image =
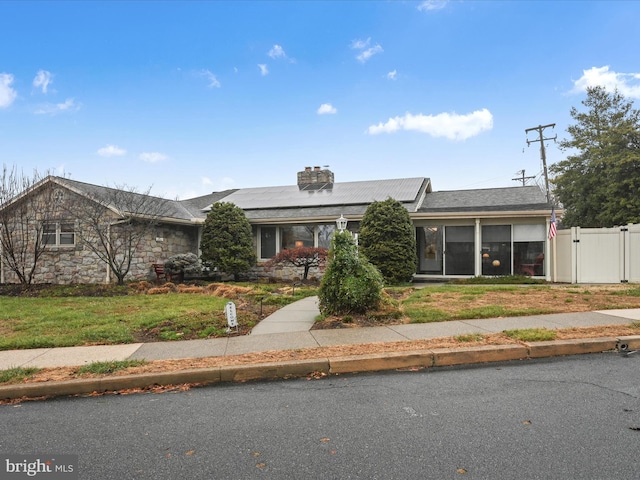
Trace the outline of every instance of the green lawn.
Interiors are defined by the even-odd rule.
[[[40,292],[40,296],[20,296],[0,295],[0,350],[103,344],[114,344],[218,337],[227,335],[227,321],[223,309],[230,300],[221,296],[226,293],[187,293],[139,294],[130,289],[123,291],[75,287],[71,289],[56,288]],[[363,315],[364,325],[391,323],[404,320],[413,323],[435,322],[462,319],[512,316],[619,308],[640,308],[640,286],[633,284],[604,286],[498,285],[450,285],[428,286],[416,290],[411,286],[390,288],[388,292],[392,296],[381,311]],[[317,294],[317,287],[263,284],[236,284],[237,292],[230,292],[237,309],[240,334],[246,334],[259,321],[260,313],[267,315],[276,309],[307,296]],[[347,316],[342,321],[358,322],[359,317]],[[235,285],[225,284],[227,294]]]
[[[52,347],[97,344],[118,344],[135,342],[137,333],[156,329],[161,339],[173,339],[191,335],[195,331],[205,337],[217,330],[223,330],[226,326],[226,319],[223,311],[228,299],[209,295],[168,294],[164,295],[132,295],[112,297],[69,297],[65,298],[45,297],[32,298],[16,297],[0,297],[0,350],[24,348]],[[244,321],[250,322],[249,315],[245,314]]]

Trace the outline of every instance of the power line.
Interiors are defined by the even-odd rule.
[[[523,186],[527,185],[526,184],[526,180],[533,179],[535,179],[535,176],[525,176],[525,171],[524,169],[519,171],[516,173],[522,176],[520,177],[512,178],[513,181],[521,181]]]

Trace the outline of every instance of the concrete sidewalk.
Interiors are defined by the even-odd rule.
[[[0,351],[0,370],[16,367],[43,367],[82,366],[93,362],[134,359],[158,360],[209,357],[217,356],[221,357],[255,352],[291,350],[306,348],[430,339],[476,333],[480,334],[497,333],[510,329],[541,328],[558,329],[604,325],[625,324],[640,321],[640,309],[611,310],[582,313],[558,314],[471,320],[463,320],[434,323],[397,325],[361,328],[349,328],[330,330],[310,330],[318,313],[317,297],[309,297],[283,308],[260,322],[249,335],[210,339],[128,344],[122,345],[45,348],[26,350]]]

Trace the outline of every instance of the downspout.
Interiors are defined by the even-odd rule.
[[[474,248],[475,252],[474,257],[474,276],[482,276],[482,254],[481,233],[480,218],[475,218],[474,241]]]
[[[111,283],[111,270],[110,259],[109,261],[107,265],[106,279],[106,283],[109,284]],[[107,238],[110,240],[112,223],[108,223],[107,234]],[[111,245],[110,241],[107,244],[107,249],[108,259],[112,258],[110,257],[111,253]]]

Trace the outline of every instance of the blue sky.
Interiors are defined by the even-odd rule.
[[[307,166],[329,166],[338,182],[423,176],[430,177],[435,190],[518,186],[513,180],[521,169],[540,178],[541,167],[538,142],[527,147],[526,128],[555,123],[544,135],[565,138],[571,106],[580,108],[586,86],[599,84],[618,89],[631,100],[640,99],[640,34],[640,2],[630,1],[292,1],[86,1],[0,1],[3,40],[0,44],[0,163],[29,171],[48,172],[99,185],[126,185],[161,196],[183,199],[223,189],[296,184],[296,172]],[[546,155],[550,165],[564,156],[551,141]]]

